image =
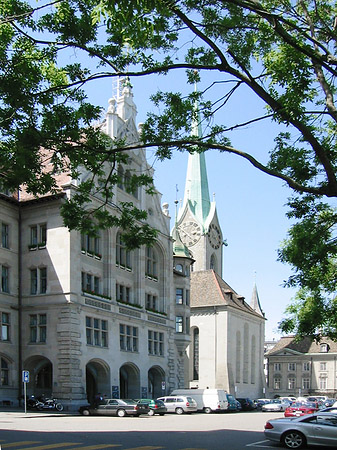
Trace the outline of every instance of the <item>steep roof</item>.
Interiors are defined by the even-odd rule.
[[[300,341],[296,341],[294,336],[287,336],[281,338],[270,351],[266,353],[267,357],[278,353],[283,350],[287,349],[295,351],[303,354],[308,353],[321,353],[320,349],[320,345],[324,343],[329,344],[329,352],[337,353],[337,343],[328,338],[322,338],[320,342],[312,341],[308,336]]]
[[[229,306],[234,308],[259,317],[263,316],[256,311],[244,301],[244,297],[238,295],[214,270],[207,270],[205,271],[191,272],[191,307],[197,307],[220,306]]]
[[[262,315],[264,315],[263,311],[260,304],[259,297],[256,284],[255,282],[254,286],[251,299],[250,306],[257,312]]]

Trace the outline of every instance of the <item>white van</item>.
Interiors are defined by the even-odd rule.
[[[189,396],[195,399],[197,403],[198,411],[202,411],[206,413],[225,411],[228,409],[228,402],[226,394],[226,391],[217,389],[175,389],[170,395],[180,395]]]

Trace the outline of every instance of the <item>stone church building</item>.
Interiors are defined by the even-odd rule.
[[[27,394],[54,396],[62,402],[66,409],[73,410],[93,399],[98,392],[114,398],[154,398],[170,393],[173,389],[191,386],[222,388],[239,396],[261,396],[263,384],[264,317],[256,294],[251,306],[221,279],[223,238],[214,201],[210,203],[204,155],[190,154],[184,201],[171,236],[168,204],[161,205],[161,194],[149,195],[142,187],[130,194],[126,188],[132,172],[153,174],[153,170],[147,162],[144,149],[129,151],[130,163],[118,166],[119,184],[115,186],[114,202],[131,202],[148,213],[148,224],[159,231],[155,245],[128,252],[121,239],[120,230],[114,228],[103,231],[95,238],[67,229],[63,224],[60,207],[65,198],[72,198],[80,181],[91,175],[83,171],[80,180],[72,180],[65,173],[57,178],[60,193],[35,199],[22,191],[18,194],[0,193],[1,240],[0,245],[1,284],[0,295],[0,366],[0,404],[17,404],[23,392],[22,371],[28,371]],[[116,97],[110,100],[102,131],[112,138],[126,137],[129,143],[139,142],[139,131],[136,125],[136,108],[130,86],[125,86]],[[103,201],[97,196],[92,196],[93,206],[99,206]],[[113,204],[107,204],[111,212],[118,214]]]
[[[215,201],[210,201],[205,155],[196,152],[189,155],[184,197],[174,228],[174,233],[178,232],[182,241],[189,250],[191,257],[195,260],[191,277],[191,317],[190,321],[191,343],[188,350],[189,358],[189,387],[224,389],[235,396],[256,398],[261,397],[265,387],[265,379],[263,368],[265,321],[255,285],[250,305],[221,278],[223,271],[223,235],[218,219]],[[195,124],[192,131],[193,135],[201,136],[201,128],[199,124]]]

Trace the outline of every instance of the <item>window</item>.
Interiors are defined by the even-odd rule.
[[[9,248],[9,225],[4,223],[2,223],[1,233],[2,245],[3,248]]]
[[[179,333],[183,333],[184,329],[183,331],[183,317],[181,316],[176,316],[176,332]]]
[[[302,389],[310,389],[310,378],[303,378],[302,381]]]
[[[327,377],[320,377],[319,380],[319,386],[320,390],[326,390],[327,388]]]
[[[154,331],[150,330],[148,330],[148,352],[150,355],[163,356],[164,354],[164,334],[161,332]]]
[[[2,292],[7,293],[9,293],[9,268],[6,266],[2,266],[2,271],[1,276],[2,274],[1,283],[1,288]]]
[[[190,292],[189,290],[185,290],[185,297],[186,305],[189,306],[190,304]]]
[[[100,240],[100,236],[91,236],[87,234],[82,234],[81,237],[81,248],[82,252],[87,254],[89,256],[94,256],[99,259],[101,259]]]
[[[296,363],[288,363],[288,371],[296,371]]]
[[[1,368],[1,372],[0,385],[3,386],[8,386],[9,384],[9,365],[7,361],[3,358],[1,358],[0,361]]]
[[[156,254],[153,248],[151,247],[146,247],[146,276],[155,279],[157,279],[157,259]]]
[[[31,295],[37,295],[38,293],[42,294],[47,292],[47,269],[48,268],[44,267],[43,268],[35,269],[31,269],[30,272],[30,291]]]
[[[281,378],[279,377],[275,377],[274,380],[274,390],[280,390],[281,388]]]
[[[123,268],[127,268],[130,269],[132,268],[131,263],[131,252],[128,250],[123,242],[122,238],[120,233],[117,233],[116,240],[116,265],[118,265]]]
[[[47,329],[46,314],[33,314],[35,315],[30,315],[30,342],[33,343],[45,343],[46,341],[46,331]]]
[[[304,362],[303,365],[303,371],[310,371],[310,362]]]
[[[181,264],[176,264],[175,267],[174,267],[177,272],[182,273],[183,273],[183,265]]]
[[[327,369],[327,363],[325,362],[320,362],[320,371],[326,371]]]
[[[41,224],[39,225],[34,225],[30,227],[30,248],[43,248],[46,246],[47,240],[47,228],[46,224]]]
[[[320,352],[325,353],[329,351],[329,345],[325,343],[322,343],[320,346]]]
[[[132,300],[132,291],[130,287],[128,286],[126,286],[116,283],[116,300],[120,302],[131,304],[135,304],[134,303]]]
[[[158,311],[158,301],[157,296],[149,294],[146,294],[146,309],[154,311]]]
[[[3,341],[9,341],[10,339],[10,314],[3,312],[1,314],[0,312],[1,327],[1,331],[0,340]]]
[[[124,351],[133,352],[138,352],[138,329],[139,328],[128,325],[120,324],[120,349]]]
[[[280,372],[281,370],[281,363],[274,363],[274,372]]]
[[[100,295],[101,293],[101,281],[99,277],[85,272],[81,272],[82,286],[82,291],[88,293]]]
[[[176,288],[176,304],[178,304],[182,305],[183,303],[183,289],[181,288]]]
[[[288,390],[294,390],[295,388],[295,380],[296,382],[295,378],[291,377],[289,378],[288,379]]]
[[[92,345],[102,347],[108,347],[108,328],[107,321],[99,319],[86,316],[86,341],[88,345]]]

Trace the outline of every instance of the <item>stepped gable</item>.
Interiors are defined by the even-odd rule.
[[[229,306],[259,317],[262,315],[253,310],[254,309],[245,302],[243,297],[237,294],[214,270],[208,270],[204,271],[191,272],[191,307],[225,306]]]
[[[270,351],[265,354],[268,355],[273,355],[278,353],[281,351],[286,349],[301,353],[321,353],[320,346],[323,342],[329,345],[329,352],[337,353],[337,343],[328,338],[322,338],[320,342],[312,341],[311,337],[307,337],[297,342],[295,336],[287,336],[281,338]]]

